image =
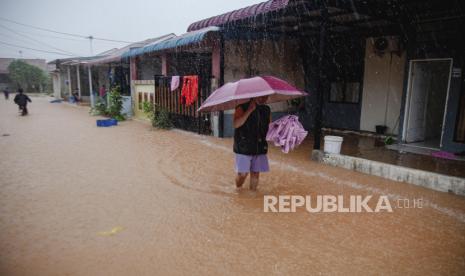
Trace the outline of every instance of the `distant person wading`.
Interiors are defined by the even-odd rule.
[[[10,92],[8,87],[6,87],[3,91],[5,99],[5,100],[9,100],[9,94]]]
[[[19,107],[20,112],[21,110],[21,115],[24,116],[28,114],[27,105],[28,102],[32,102],[30,98],[25,94],[23,93],[23,89],[21,88],[18,89],[18,94],[15,96],[14,101]]]
[[[258,185],[260,172],[269,172],[269,167],[267,155],[268,145],[266,139],[269,124],[271,121],[271,114],[270,107],[265,104],[269,96],[264,96],[252,99],[247,103],[237,106],[234,115],[234,129],[235,127],[234,139],[235,165],[237,174],[236,179],[236,187],[241,188],[250,172],[250,190],[256,190]]]

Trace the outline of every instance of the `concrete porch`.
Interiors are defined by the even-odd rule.
[[[431,189],[444,192],[449,192],[460,195],[465,195],[465,161],[444,159],[410,152],[392,150],[385,147],[382,137],[361,135],[351,131],[331,131],[325,130],[322,135],[335,135],[344,137],[340,155],[330,154],[325,154],[320,161],[326,164],[380,177],[425,187]],[[308,158],[312,151],[313,141],[312,135],[310,135],[299,148],[293,152],[289,153],[289,157]]]
[[[399,166],[457,177],[465,178],[465,160],[452,160],[434,157],[431,154],[427,155],[427,151],[423,150],[410,150],[405,148],[410,146],[394,144],[390,146],[386,147],[382,137],[361,135],[351,132],[330,131],[326,130],[323,134],[328,135],[335,135],[344,137],[344,141],[342,145],[341,154]],[[432,149],[430,153],[434,152]]]

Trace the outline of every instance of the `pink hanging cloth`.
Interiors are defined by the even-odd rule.
[[[180,76],[172,76],[171,83],[171,91],[172,91],[176,90],[179,86],[180,82]]]
[[[266,140],[274,143],[275,146],[279,146],[284,153],[288,153],[291,149],[292,150],[303,142],[308,133],[303,127],[299,121],[298,116],[292,115],[287,115],[269,124],[269,129],[266,136]]]

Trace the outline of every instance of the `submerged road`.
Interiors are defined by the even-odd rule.
[[[169,131],[152,130],[148,123],[128,121],[111,128],[96,128],[95,117],[88,116],[88,108],[49,103],[49,98],[33,97],[29,117],[20,117],[12,101],[0,100],[0,275],[314,275],[439,275],[462,275],[465,270],[465,198],[362,174],[309,161],[310,145],[306,144],[288,156],[273,148],[270,153],[271,172],[261,176],[258,192],[234,189],[232,140],[201,136],[177,130]],[[393,202],[400,199],[422,199],[423,208],[394,208],[392,212],[370,213],[310,213],[301,207],[294,213],[264,213],[263,208],[263,195],[342,195],[347,201],[351,195],[387,196]]]

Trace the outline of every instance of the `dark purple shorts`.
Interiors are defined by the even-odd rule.
[[[268,159],[266,154],[256,155],[251,155],[235,154],[235,168],[237,173],[261,172],[268,172],[269,168]]]

